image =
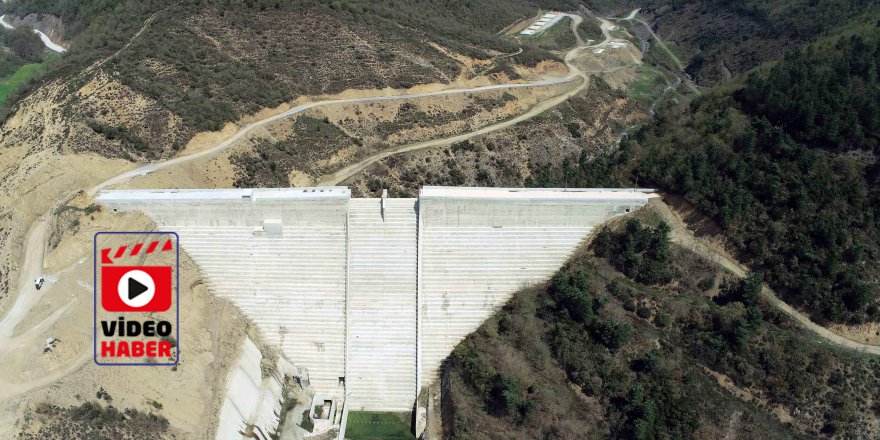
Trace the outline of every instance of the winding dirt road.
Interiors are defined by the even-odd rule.
[[[19,290],[15,302],[0,321],[0,341],[10,338],[13,334],[16,327],[35,304],[39,302],[40,296],[34,285],[34,280],[41,274],[48,229],[48,222],[44,220],[39,220],[30,228],[25,245],[25,255],[21,265],[18,284]]]
[[[572,19],[572,29],[578,38],[579,45],[567,52],[564,59],[570,73],[563,78],[553,78],[530,83],[504,84],[421,93],[381,96],[362,98],[322,100],[299,105],[282,113],[256,121],[241,128],[233,136],[207,149],[191,154],[143,166],[124,172],[92,187],[86,194],[93,197],[99,191],[110,186],[122,184],[138,176],[142,176],[166,168],[216,154],[232,146],[255,129],[313,108],[336,104],[376,102],[530,87],[540,87],[573,82],[573,87],[566,92],[546,99],[525,112],[508,120],[459,135],[400,146],[373,155],[323,178],[320,183],[324,185],[336,185],[359,173],[375,162],[394,155],[458,142],[491,132],[504,129],[534,117],[579,93],[589,85],[589,73],[580,71],[572,61],[583,50],[603,47],[614,41],[609,30],[612,25],[608,19],[599,18],[604,39],[600,43],[588,46],[583,43],[576,31],[583,18],[578,15],[569,15]],[[13,337],[16,327],[39,301],[40,296],[33,287],[33,280],[41,274],[49,220],[43,218],[33,224],[28,234],[19,279],[19,288],[12,305],[0,321],[0,352],[25,342],[22,337],[33,333],[33,328]],[[862,344],[848,340],[810,321],[806,317],[771,295],[772,302],[818,336],[836,345],[863,353],[880,354],[880,347]],[[0,385],[6,389],[0,395],[6,397],[48,384],[73,371],[89,359],[87,352],[83,357],[59,370],[49,372],[38,381],[10,384],[0,380]],[[738,274],[746,273],[730,258],[724,266]],[[51,316],[34,328],[41,327],[50,320],[58,318],[63,311]],[[684,243],[695,243],[682,234],[676,238]],[[633,19],[636,10],[624,19]],[[29,343],[33,343],[34,338],[27,338]]]
[[[66,52],[65,48],[52,41],[48,35],[37,29],[33,29],[33,32],[37,34],[41,40],[42,43],[49,49],[55,52],[62,53]],[[8,30],[13,30],[14,26],[9,23],[5,20],[6,16],[5,14],[0,16],[0,26]]]
[[[214,155],[232,146],[255,129],[316,107],[335,104],[364,103],[418,98],[456,94],[470,93],[519,88],[540,87],[566,83],[577,79],[578,75],[569,75],[562,78],[558,78],[529,83],[502,84],[469,88],[452,89],[432,92],[411,94],[381,96],[362,98],[337,99],[317,101],[299,105],[279,114],[256,121],[241,128],[233,136],[214,146],[198,152],[142,166],[118,175],[99,184],[89,190],[87,195],[94,196],[100,190],[110,186],[122,184],[135,177],[149,174],[158,170],[188,162],[200,158]]]
[[[588,82],[585,78],[578,86],[562,94],[541,102],[531,108],[526,112],[501,122],[483,127],[477,130],[449,137],[430,140],[390,148],[359,161],[323,178],[318,182],[317,186],[332,186],[337,185],[352,177],[357,175],[371,165],[383,159],[399,154],[416,151],[438,146],[448,145],[467,140],[485,134],[507,128],[536,116],[564,102],[587,87]]]
[[[880,346],[861,343],[851,340],[832,331],[814,322],[807,316],[779,298],[773,290],[764,285],[762,289],[762,296],[772,305],[797,322],[800,326],[813,333],[822,340],[836,346],[860,353],[880,356]],[[739,277],[745,277],[750,272],[747,268],[729,256],[708,245],[688,231],[679,230],[672,233],[671,238],[673,242],[688,248],[702,257],[715,262]]]
[[[654,206],[671,228],[670,240],[688,249],[705,259],[721,266],[732,273],[740,277],[746,277],[750,270],[740,263],[722,249],[703,239],[696,237],[687,227],[682,218],[667,205],[658,200]],[[762,291],[763,297],[772,305],[796,321],[804,328],[813,333],[824,341],[836,346],[860,353],[880,356],[880,346],[861,343],[848,339],[812,321],[804,314],[780,299],[775,292],[765,285]]]
[[[585,89],[589,84],[589,78],[574,65],[573,60],[580,50],[589,47],[597,47],[607,44],[610,39],[610,34],[606,34],[606,40],[594,46],[585,46],[579,36],[580,45],[566,53],[564,61],[569,70],[568,80],[580,78],[580,83],[575,87],[562,94],[543,101],[535,105],[526,112],[504,121],[484,127],[474,131],[448,137],[419,142],[411,144],[394,147],[375,154],[324,177],[318,182],[318,186],[330,186],[337,185],[358,174],[371,165],[383,159],[399,154],[416,151],[438,146],[448,145],[507,128],[532,118],[564,102]],[[567,15],[573,19],[571,27],[577,36],[576,30],[583,18],[577,15]]]
[[[42,266],[48,231],[48,221],[39,219],[32,227],[27,237],[25,254],[19,276],[19,291],[12,306],[0,321],[0,356],[5,356],[30,344],[41,343],[41,333],[47,329],[65,313],[71,304],[62,307],[33,327],[17,335],[13,336],[16,329],[41,298],[41,292],[37,291],[34,284],[34,279],[42,274]],[[72,373],[91,358],[91,350],[83,352],[71,363],[58,370],[50,371],[34,380],[24,381],[0,377],[0,402],[32,389],[48,385]]]
[[[578,82],[567,92],[547,99],[526,112],[511,119],[466,134],[407,145],[384,151],[336,173],[326,180],[343,180],[382,158],[401,153],[435,146],[444,145],[505,128],[538,115],[542,112],[561,103],[582,90],[588,85],[587,75],[579,71],[571,62],[577,52],[586,46],[578,46],[565,55],[565,62],[569,69],[569,74],[560,78],[553,78],[527,83],[501,84],[468,88],[451,89],[433,92],[344,99],[323,100],[302,104],[281,113],[256,121],[241,128],[229,138],[209,148],[192,154],[142,166],[122,173],[96,185],[86,192],[92,198],[102,189],[125,183],[136,177],[146,175],[159,170],[216,154],[232,146],[255,129],[313,108],[332,104],[364,103],[511,89],[548,86],[573,82]],[[10,351],[24,344],[38,343],[39,330],[46,328],[62,316],[66,308],[59,309],[34,327],[15,335],[15,330],[41,298],[40,293],[36,291],[33,280],[42,274],[44,252],[47,241],[49,220],[42,218],[32,225],[27,235],[19,279],[19,288],[11,306],[0,320],[0,353]],[[75,363],[47,374],[38,380],[13,384],[0,380],[0,387],[4,388],[0,397],[9,397],[31,389],[46,385],[73,371],[89,359],[90,353],[85,353]],[[571,15],[574,29],[583,19],[579,16]],[[607,44],[611,37],[606,31],[606,40],[594,47]],[[150,19],[144,26],[149,25]]]
[[[318,182],[318,186],[327,186],[338,185],[355,176],[371,165],[381,160],[398,154],[416,151],[438,146],[448,145],[470,139],[485,134],[511,127],[516,124],[532,118],[564,102],[585,89],[589,84],[589,77],[586,72],[581,71],[573,62],[578,53],[586,49],[592,49],[604,47],[610,44],[613,39],[610,33],[611,22],[600,18],[602,32],[604,37],[603,41],[594,45],[586,45],[576,31],[583,19],[580,15],[565,14],[572,19],[571,28],[575,35],[579,45],[567,52],[563,60],[570,72],[566,78],[580,78],[581,82],[575,87],[566,92],[543,101],[537,104],[524,113],[510,119],[469,132],[453,136],[394,147],[375,154],[323,178]]]

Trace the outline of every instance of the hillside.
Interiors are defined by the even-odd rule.
[[[648,35],[644,24],[649,24],[657,34],[661,35],[686,66],[686,72],[700,84],[715,85],[731,79],[765,63],[774,61],[807,43],[839,34],[859,33],[875,25],[880,16],[878,4],[870,0],[799,1],[793,0],[746,0],[742,1],[712,0],[638,1],[592,0],[589,6],[609,15],[622,16],[634,8],[640,8],[641,21],[628,24],[645,39]],[[649,40],[649,51],[659,49]]]
[[[23,0],[0,6],[11,14],[47,14],[64,22],[63,35],[71,40],[71,53],[46,74],[38,91],[21,90],[20,94],[38,101],[49,99],[61,103],[54,116],[78,135],[55,146],[60,151],[93,151],[112,158],[153,159],[176,154],[198,131],[217,130],[245,115],[308,95],[334,94],[350,89],[408,88],[418,84],[451,83],[470,75],[473,66],[496,55],[517,52],[519,44],[496,34],[504,27],[538,11],[539,7],[571,7],[563,2],[512,2],[503,6],[488,2],[470,3],[407,2],[404,6],[378,2],[238,2],[208,1],[165,4],[160,2],[140,1],[125,5],[96,1],[64,3]],[[554,60],[557,56],[531,45],[511,59],[514,63],[533,68],[540,60]],[[35,137],[7,125],[7,138],[31,143]],[[15,102],[6,103],[5,118],[23,110]],[[40,95],[51,90],[51,96]]]
[[[558,184],[561,174],[574,186],[589,186],[611,182],[626,186],[638,178],[641,184],[653,185],[683,196],[716,222],[706,233],[722,233],[744,262],[765,273],[765,279],[792,302],[812,312],[814,319],[856,323],[879,320],[877,275],[878,267],[878,186],[875,151],[878,140],[878,78],[876,73],[877,43],[857,38],[841,40],[827,50],[810,49],[787,57],[765,75],[753,74],[743,89],[719,90],[701,98],[665,109],[656,122],[639,131],[611,155],[547,173],[554,178],[538,183],[546,185]]]
[[[877,360],[839,352],[819,343],[755,294],[761,282],[753,276],[741,280],[668,240],[669,227],[660,211],[649,208],[638,217],[605,229],[546,285],[520,291],[502,310],[459,345],[449,359],[442,381],[444,432],[448,439],[741,438],[761,439],[877,436],[880,407],[874,398],[880,390]]]

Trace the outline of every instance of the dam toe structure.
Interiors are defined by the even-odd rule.
[[[308,373],[308,380],[316,393],[334,402],[334,407],[374,411],[412,411],[419,390],[438,378],[442,362],[463,338],[476,329],[520,288],[547,280],[595,228],[609,218],[638,209],[655,196],[650,189],[541,189],[422,187],[418,198],[353,198],[347,187],[311,188],[187,190],[103,190],[96,200],[116,212],[143,211],[163,230],[178,232],[182,249],[197,263],[211,292],[236,304],[259,328],[266,342],[280,348],[288,360]]]

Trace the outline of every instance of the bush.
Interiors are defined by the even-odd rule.
[[[522,396],[518,380],[514,377],[497,374],[494,379],[487,404],[490,414],[514,416],[520,422],[524,419],[534,407],[534,403],[527,398]]]

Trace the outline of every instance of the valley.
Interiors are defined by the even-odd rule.
[[[787,119],[794,102],[778,103],[780,83],[804,81],[786,62],[801,66],[816,53],[786,56],[777,68],[761,64],[808,37],[791,30],[746,60],[729,61],[738,49],[715,41],[697,44],[675,24],[685,16],[706,14],[700,27],[720,18],[696,5],[548,5],[538,9],[529,1],[479,16],[438,11],[444,22],[391,11],[385,3],[231,5],[226,2],[170,6],[144,0],[105,45],[95,39],[105,22],[70,11],[58,14],[83,27],[55,30],[71,53],[40,31],[41,52],[17,52],[16,67],[0,85],[4,113],[0,144],[0,437],[35,438],[63,432],[48,416],[78,410],[132,409],[164,421],[161,438],[215,438],[228,375],[246,340],[255,341],[263,359],[279,359],[279,348],[263,342],[260,330],[230,301],[213,296],[197,263],[181,253],[186,271],[180,290],[188,311],[182,318],[185,361],[173,369],[103,369],[91,363],[91,236],[99,230],[151,230],[156,225],[143,214],[115,215],[95,202],[102,190],[349,186],[356,197],[415,197],[425,185],[548,188],[657,187],[663,195],[634,216],[657,235],[666,227],[664,251],[644,250],[623,265],[597,247],[595,232],[553,279],[524,288],[452,352],[440,380],[426,388],[425,438],[583,438],[587,435],[642,438],[797,438],[878,433],[877,403],[869,396],[845,405],[838,396],[877,391],[875,368],[880,351],[877,323],[875,220],[872,210],[847,222],[817,207],[815,218],[805,214],[823,200],[821,184],[856,182],[843,197],[843,213],[876,201],[876,120],[856,116],[838,124],[840,137],[826,137]],[[877,91],[867,59],[880,52],[875,41],[838,38],[835,48],[860,73],[837,92],[865,116],[875,107],[856,97],[862,88]],[[570,281],[590,300],[588,319],[561,293],[560,276],[581,272],[590,282]],[[547,9],[570,11],[543,33],[521,38],[515,34]],[[674,279],[648,281],[632,264],[660,256]],[[779,353],[790,343],[804,344],[803,365],[795,369]],[[616,219],[602,232],[625,242],[632,226]],[[758,277],[755,297],[739,298],[735,286]],[[820,179],[799,193],[794,169]],[[802,84],[798,93],[820,103],[828,97]],[[35,35],[15,34],[21,48],[36,44]],[[686,408],[679,419],[664,410],[665,404]],[[590,353],[608,363],[607,369],[589,361]],[[32,281],[42,276],[47,284],[38,292]],[[821,394],[811,403],[804,393],[809,389]],[[817,127],[828,119],[809,115]],[[3,15],[3,28],[18,32]],[[828,243],[820,252],[810,240]],[[683,403],[692,397],[706,408]]]
[[[20,291],[4,304],[13,304],[4,315],[3,327],[9,329],[5,346],[14,343],[20,346],[34,345],[46,332],[65,334],[62,329],[75,324],[84,304],[78,300],[64,306],[63,296],[49,302],[47,298],[55,298],[60,287],[68,284],[87,268],[84,255],[58,253],[75,249],[75,239],[63,235],[56,239],[58,248],[45,258],[30,251],[45,248],[50,232],[49,225],[61,220],[51,217],[61,207],[74,203],[88,208],[90,201],[101,189],[126,185],[156,187],[193,163],[214,161],[229,150],[238,148],[258,132],[305,112],[328,108],[374,105],[403,100],[414,103],[430,100],[442,100],[449,96],[466,95],[488,100],[493,93],[509,93],[519,102],[527,97],[525,107],[512,108],[513,113],[502,121],[449,137],[383,150],[333,174],[315,177],[325,181],[346,179],[377,160],[403,152],[449,144],[485,133],[501,130],[536,116],[586,88],[589,80],[586,75],[580,73],[572,60],[584,53],[583,48],[574,48],[565,57],[569,71],[560,76],[552,76],[534,81],[447,88],[395,95],[360,93],[360,97],[317,100],[301,103],[263,117],[254,118],[232,132],[218,133],[224,139],[214,144],[203,143],[199,147],[186,149],[183,155],[163,161],[128,170],[85,186],[80,191],[67,189],[46,213],[37,215],[40,219],[28,232],[23,264],[18,269]],[[32,380],[19,380],[16,386],[6,389],[5,400],[38,389],[76,371],[87,377],[95,367],[83,369],[83,364],[88,358],[86,341],[68,337],[64,340],[48,373],[42,367],[40,377]],[[59,257],[64,261],[70,261],[69,268],[47,278],[55,280],[46,293],[35,295],[30,280],[43,275],[47,268],[57,267],[51,262]],[[35,370],[22,370],[25,363],[3,367],[8,374],[23,378]],[[78,227],[82,234],[98,226],[101,216]],[[205,413],[184,413],[177,417],[207,417]],[[111,381],[102,384],[112,394],[117,394]],[[601,47],[610,43],[613,38],[606,34],[606,39],[594,47]],[[43,189],[44,205],[52,198]],[[35,328],[29,325],[35,318],[40,322]],[[172,420],[172,427],[183,421],[187,419]],[[167,406],[167,398],[156,397]],[[537,92],[519,93],[532,89]],[[199,177],[190,174],[191,179]]]

